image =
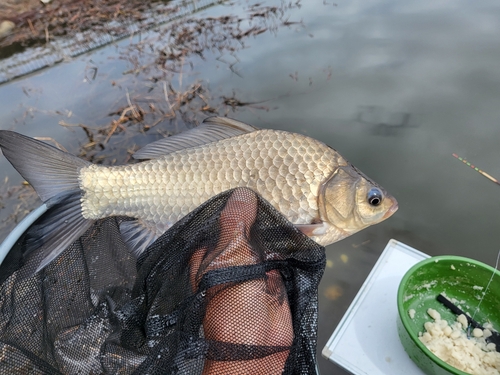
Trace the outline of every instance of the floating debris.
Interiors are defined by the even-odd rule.
[[[288,96],[289,92],[274,98],[247,98],[238,90],[227,93],[200,77],[200,61],[207,60],[218,67],[224,66],[232,73],[237,75],[238,52],[247,47],[247,41],[269,32],[277,35],[279,28],[288,27],[289,11],[299,8],[300,2],[282,3],[279,7],[256,5],[248,5],[244,13],[216,16],[194,16],[178,17],[183,11],[178,9],[185,1],[171,1],[157,6],[172,7],[176,12],[158,14],[178,18],[155,28],[154,32],[142,33],[141,37],[117,46],[117,58],[127,63],[121,78],[114,77],[108,82],[124,94],[108,109],[109,121],[99,125],[83,123],[79,120],[73,121],[72,111],[68,109],[51,110],[28,107],[20,121],[28,116],[33,117],[37,112],[60,117],[57,122],[62,126],[83,131],[78,136],[79,147],[69,151],[90,162],[108,165],[135,163],[131,155],[142,146],[163,137],[167,137],[197,125],[205,118],[212,115],[222,116],[248,108],[252,110],[273,110],[269,102]],[[50,28],[48,42],[0,61],[0,80],[12,78],[14,74],[29,73],[42,67],[62,61],[64,55],[82,53],[117,35],[104,36],[100,42],[97,34],[91,34],[95,29],[77,34],[82,36],[80,45],[69,37],[76,33],[70,28],[67,37],[55,37]],[[39,201],[29,185],[13,186],[9,182],[0,187],[0,207],[5,206],[6,210],[0,213],[0,242],[24,215],[36,207]],[[106,77],[97,72],[101,68],[90,59],[84,71],[84,81],[90,84]],[[201,9],[208,4],[217,4],[221,1],[199,0],[190,4],[184,11]],[[22,87],[23,92],[28,98],[37,93],[32,88]],[[50,7],[73,0],[59,0],[39,9],[45,10]],[[11,35],[5,40],[0,40],[0,60],[3,44],[13,40]],[[4,69],[7,63],[15,65],[6,77]],[[34,33],[27,22],[24,32]],[[32,21],[33,31],[37,33],[37,23]],[[8,217],[4,214],[7,210],[16,214]],[[63,13],[60,17],[67,20],[67,15]],[[63,46],[74,46],[75,50]]]
[[[325,291],[324,294],[326,298],[333,301],[338,299],[339,298],[343,295],[343,289],[338,285],[330,285],[332,286],[328,286]]]
[[[11,33],[15,26],[15,25],[12,21],[6,20],[0,22],[0,39],[7,37]]]

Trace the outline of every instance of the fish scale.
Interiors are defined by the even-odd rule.
[[[344,159],[338,152],[321,142],[299,134],[276,130],[262,130],[228,118],[212,117],[206,119],[201,125],[185,132],[153,142],[135,153],[133,158],[146,161],[131,165],[108,167],[95,165],[37,140],[9,131],[0,130],[0,146],[4,155],[34,188],[49,210],[37,225],[37,240],[30,242],[28,252],[39,250],[43,258],[36,270],[42,269],[89,229],[96,220],[110,216],[128,216],[131,220],[121,221],[120,228],[123,239],[135,255],[139,255],[168,228],[197,207],[217,194],[236,187],[247,187],[256,191],[276,208],[302,232],[322,245],[331,244],[391,216],[398,208],[397,201],[381,187]]]
[[[276,130],[261,130],[253,133],[242,135],[199,147],[178,151],[162,157],[133,165],[110,167],[91,165],[80,170],[80,186],[83,192],[82,205],[83,216],[87,219],[97,219],[113,215],[124,215],[139,218],[146,221],[163,223],[168,227],[214,195],[235,187],[246,187],[253,188],[295,224],[309,223],[318,216],[317,196],[321,182],[333,172],[331,166],[347,163],[334,150],[315,140],[304,136]],[[329,165],[323,160],[330,160]]]

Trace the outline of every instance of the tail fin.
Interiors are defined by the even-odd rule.
[[[90,163],[42,142],[14,132],[2,130],[0,134],[0,147],[4,155],[14,167],[33,187],[44,203],[48,206],[48,210],[38,222],[30,229],[29,236],[31,240],[27,242],[28,252],[34,250],[41,251],[44,256],[37,270],[41,270],[87,230],[93,222],[84,218],[82,214],[80,201],[81,193],[78,178],[80,168],[90,165]]]

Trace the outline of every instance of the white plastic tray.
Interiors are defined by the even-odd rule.
[[[391,239],[334,332],[322,351],[322,355],[355,375],[424,375],[423,371],[419,369],[407,355],[399,339],[396,323],[398,313],[397,308],[397,290],[400,282],[405,273],[415,264],[429,256],[398,241]]]

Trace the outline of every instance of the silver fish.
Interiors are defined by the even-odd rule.
[[[88,229],[95,220],[115,215],[124,215],[137,219],[123,223],[120,229],[124,238],[134,253],[139,254],[167,229],[195,208],[215,195],[234,187],[248,187],[259,193],[303,232],[322,245],[328,245],[391,216],[398,208],[397,201],[382,188],[358,170],[333,149],[321,142],[303,135],[277,130],[261,129],[227,118],[211,117],[192,130],[151,143],[134,154],[135,159],[151,159],[136,164],[110,167],[95,165],[36,140],[10,131],[0,131],[0,146],[7,159],[34,188],[40,197],[51,209],[44,220],[43,249],[46,255],[39,268],[43,268]]]

